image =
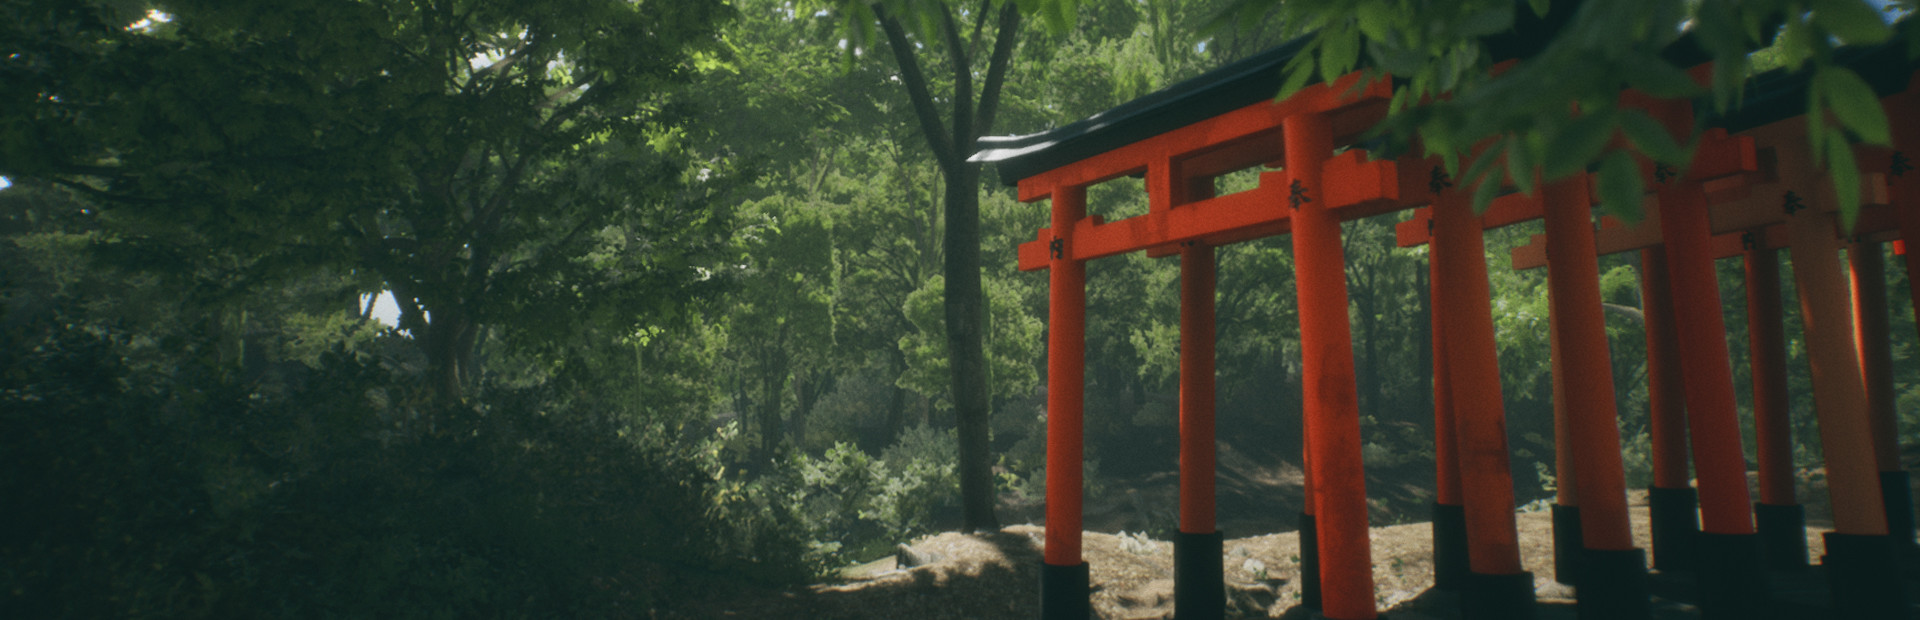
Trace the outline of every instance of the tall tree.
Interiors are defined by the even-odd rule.
[[[596,316],[617,320],[664,309],[707,280],[697,268],[724,235],[725,215],[704,207],[702,174],[691,168],[675,129],[684,113],[671,93],[689,77],[730,10],[717,0],[569,0],[535,5],[489,0],[236,2],[220,0],[66,2],[31,0],[8,5],[0,39],[19,44],[0,70],[0,175],[43,178],[83,192],[102,204],[114,246],[194,287],[221,294],[257,290],[320,268],[359,275],[358,287],[393,290],[406,328],[428,361],[431,382],[446,402],[460,402],[473,377],[473,353],[486,325],[512,326],[513,335],[537,337],[567,332],[569,322]]]
[[[974,141],[991,130],[1000,105],[1002,87],[1015,50],[1023,14],[1015,3],[984,0],[970,7],[960,3],[891,1],[869,4],[855,0],[839,1],[852,37],[850,53],[858,52],[877,22],[897,65],[900,81],[907,90],[914,114],[943,178],[944,233],[943,240],[944,309],[952,395],[958,431],[963,528],[967,530],[997,529],[989,440],[991,395],[984,345],[987,315],[981,280],[979,197],[980,164],[968,162]],[[922,57],[935,57],[936,50],[945,57],[947,68],[937,83],[923,67]],[[984,77],[976,88],[975,76]]]

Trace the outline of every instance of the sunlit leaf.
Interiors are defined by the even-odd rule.
[[[1351,29],[1342,29],[1337,31],[1324,34],[1321,39],[1320,72],[1323,80],[1330,83],[1350,70],[1357,60],[1360,42],[1358,33]]]
[[[1883,20],[1880,11],[1872,4],[1864,0],[1822,0],[1813,4],[1813,21],[1849,44],[1873,44],[1885,41],[1892,31]]]
[[[1881,105],[1870,86],[1851,70],[1843,67],[1832,66],[1823,68],[1816,74],[1814,84],[1842,124],[1867,142],[1884,145],[1891,144],[1888,122]]]

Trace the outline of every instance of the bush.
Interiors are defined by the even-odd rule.
[[[837,443],[817,457],[801,453],[791,455],[774,475],[755,483],[755,493],[769,501],[763,511],[791,516],[811,540],[811,556],[817,570],[885,555],[898,543],[932,530],[934,516],[957,505],[957,449],[953,432],[934,430],[924,426],[904,431],[899,440],[876,458],[845,442]]]
[[[722,573],[783,582],[805,576],[797,531],[769,513],[728,513],[728,499],[697,451],[645,433],[615,411],[594,409],[539,390],[497,392],[484,409],[436,407],[405,378],[342,354],[323,355],[315,367],[282,363],[260,381],[243,381],[191,352],[210,349],[186,342],[172,367],[135,371],[123,362],[121,338],[46,321],[0,335],[0,465],[0,496],[8,507],[0,517],[0,617],[589,617],[643,615],[694,589],[686,583]]]

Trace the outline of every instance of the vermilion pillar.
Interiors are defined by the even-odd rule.
[[[1743,256],[1747,296],[1749,344],[1756,441],[1759,465],[1760,500],[1755,509],[1763,549],[1770,567],[1791,570],[1807,567],[1804,509],[1795,496],[1789,416],[1782,301],[1778,260],[1774,250],[1761,248],[1751,232]]]
[[[1577,445],[1572,431],[1566,389],[1567,378],[1563,362],[1564,347],[1559,343],[1558,316],[1549,311],[1549,335],[1553,398],[1555,453],[1555,502],[1551,508],[1553,533],[1555,581],[1571,585],[1578,584],[1578,565],[1584,549],[1580,524],[1578,482],[1576,459]],[[1549,288],[1550,309],[1552,295]]]
[[[1599,287],[1597,257],[1586,177],[1578,175],[1546,184],[1543,191],[1551,312],[1556,318],[1570,430],[1579,443],[1574,453],[1585,553],[1579,568],[1578,601],[1583,617],[1646,618],[1650,614],[1644,553],[1633,546],[1627,511],[1613,381]]]
[[[1481,224],[1464,192],[1450,189],[1439,192],[1432,203],[1434,230],[1432,242],[1438,264],[1434,281],[1436,315],[1441,316],[1447,354],[1447,374],[1455,416],[1457,447],[1467,528],[1471,578],[1461,601],[1465,618],[1531,618],[1534,610],[1532,576],[1521,567],[1514,513],[1514,498]]]
[[[1649,502],[1654,568],[1665,571],[1691,569],[1694,565],[1694,542],[1699,529],[1697,510],[1698,500],[1692,485],[1688,457],[1685,405],[1665,250],[1658,245],[1641,250],[1642,265],[1640,269],[1644,324],[1647,340],[1647,365],[1649,400],[1649,434],[1654,481],[1649,493]]]
[[[1920,284],[1915,284],[1920,273],[1920,239],[1920,169],[1920,128],[1920,115],[1896,112],[1920,107],[1920,75],[1911,78],[1906,91],[1882,105],[1887,109],[1895,149],[1886,170],[1889,202],[1896,215],[1907,250],[1904,256],[1915,312],[1920,314]],[[1904,539],[1913,538],[1913,524],[1898,523],[1893,534]],[[1908,521],[1913,521],[1911,497],[1902,504],[1908,511]],[[1902,481],[1901,488],[1911,491]]]
[[[1787,219],[1794,275],[1803,316],[1824,457],[1832,499],[1835,531],[1848,534],[1881,535],[1886,533],[1885,514],[1877,487],[1877,468],[1857,354],[1852,345],[1852,320],[1846,287],[1830,215],[1803,212]]]
[[[1884,259],[1880,243],[1857,241],[1848,246],[1854,316],[1854,339],[1860,359],[1872,439],[1890,534],[1911,548],[1913,541],[1914,519],[1909,478],[1900,460],[1895,405],[1895,394],[1889,333]]]
[[[1681,179],[1659,185],[1660,218],[1674,312],[1676,335],[1702,516],[1702,531],[1695,539],[1704,618],[1753,618],[1765,612],[1764,574],[1754,531],[1742,441],[1734,401],[1734,389],[1722,307],[1714,261],[1705,192],[1697,182]]]
[[[1805,329],[1823,455],[1826,465],[1835,531],[1826,535],[1827,565],[1837,617],[1896,617],[1906,607],[1892,548],[1888,543],[1886,514],[1880,491],[1858,355],[1852,340],[1852,320],[1833,219],[1829,214],[1803,209],[1786,217],[1794,275]],[[1797,206],[1797,198],[1789,192],[1782,203]]]
[[[1218,618],[1224,615],[1222,536],[1215,524],[1216,455],[1215,450],[1215,295],[1216,265],[1214,248],[1194,242],[1181,249],[1180,431],[1180,528],[1175,543],[1175,602],[1177,615],[1183,619]]]
[[[1464,589],[1470,571],[1466,517],[1461,491],[1462,483],[1457,450],[1456,425],[1442,305],[1438,283],[1443,279],[1439,272],[1439,254],[1444,251],[1429,243],[1430,318],[1432,338],[1433,368],[1436,500],[1432,508],[1433,559],[1435,568],[1435,587],[1448,590]]]
[[[1083,431],[1085,327],[1085,261],[1071,260],[1071,227],[1085,216],[1085,188],[1057,188],[1052,198],[1052,228],[1055,246],[1049,264],[1050,294],[1048,357],[1046,504],[1046,524],[1041,593],[1042,616],[1050,620],[1086,620],[1090,611],[1087,564],[1082,560]]]
[[[1313,461],[1307,475],[1313,479],[1321,570],[1322,609],[1326,617],[1341,620],[1359,620],[1375,618],[1364,472],[1360,451],[1361,442],[1340,224],[1326,209],[1322,183],[1341,180],[1322,178],[1322,164],[1332,153],[1331,127],[1323,114],[1307,113],[1284,118],[1285,167],[1291,179],[1292,241],[1296,271],[1303,364],[1303,391],[1306,402],[1306,442]]]

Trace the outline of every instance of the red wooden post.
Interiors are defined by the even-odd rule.
[[[1846,535],[1883,535],[1888,532],[1880,494],[1875,485],[1877,470],[1870,427],[1865,412],[1865,396],[1856,352],[1852,346],[1852,319],[1830,214],[1802,211],[1787,218],[1793,270],[1806,331],[1824,459],[1827,467],[1835,530]]]
[[[1090,610],[1087,564],[1082,560],[1083,431],[1085,327],[1085,261],[1071,260],[1070,234],[1074,223],[1085,217],[1085,187],[1064,187],[1055,189],[1052,200],[1052,225],[1055,246],[1049,264],[1050,290],[1048,368],[1048,392],[1045,543],[1042,579],[1042,612],[1043,618],[1085,620]]]
[[[1532,575],[1522,569],[1518,548],[1512,482],[1481,224],[1464,192],[1447,189],[1436,194],[1433,204],[1434,237],[1429,247],[1440,249],[1434,289],[1439,295],[1435,308],[1443,310],[1448,372],[1455,417],[1458,457],[1467,525],[1471,579],[1461,601],[1465,617],[1509,618],[1531,616],[1534,603]]]
[[[1175,542],[1175,612],[1183,618],[1218,618],[1224,614],[1222,550],[1223,540],[1215,522],[1216,447],[1215,442],[1215,295],[1216,267],[1214,247],[1191,241],[1181,249],[1180,396],[1180,520],[1179,535]]]
[[[1915,277],[1920,274],[1920,249],[1912,245],[1920,242],[1920,171],[1915,170],[1920,164],[1920,115],[1895,112],[1920,108],[1920,75],[1910,79],[1907,91],[1882,104],[1887,109],[1895,147],[1887,171],[1889,203],[1896,214],[1901,236],[1907,245],[1904,259],[1916,314],[1920,312],[1920,284],[1915,284]],[[1906,491],[1908,496],[1898,501],[1907,514],[1906,521],[1890,524],[1898,530],[1892,533],[1906,541],[1914,538],[1914,520],[1910,486],[1907,480],[1886,481],[1883,477],[1883,487]],[[1887,493],[1887,497],[1897,497],[1897,493]],[[1895,477],[1906,477],[1905,472]]]
[[[1807,567],[1804,508],[1795,497],[1788,403],[1786,356],[1779,265],[1775,250],[1762,248],[1757,238],[1747,244],[1743,257],[1747,295],[1749,343],[1756,437],[1759,466],[1760,503],[1755,506],[1759,533],[1769,566],[1778,569],[1798,569]]]
[[[1641,282],[1647,349],[1649,404],[1649,434],[1654,480],[1649,495],[1653,566],[1660,570],[1691,570],[1695,564],[1694,542],[1699,530],[1697,495],[1691,484],[1687,442],[1687,421],[1672,303],[1665,249],[1657,245],[1642,249]]]
[[[1668,255],[1668,273],[1678,348],[1702,517],[1702,530],[1695,539],[1703,611],[1711,617],[1746,618],[1765,614],[1765,577],[1754,527],[1738,418],[1735,410],[1731,363],[1712,247],[1706,197],[1700,183],[1682,179],[1660,184],[1658,191],[1663,242]]]
[[[1855,320],[1854,341],[1858,350],[1867,405],[1867,412],[1889,531],[1909,547],[1913,544],[1914,519],[1909,477],[1900,460],[1890,340],[1884,258],[1879,242],[1857,241],[1848,245],[1851,288]]]
[[[1282,121],[1285,145],[1285,168],[1292,180],[1287,208],[1292,208],[1292,234],[1301,329],[1304,398],[1315,405],[1307,407],[1306,440],[1314,462],[1307,475],[1313,478],[1325,617],[1342,620],[1361,620],[1375,618],[1364,470],[1360,453],[1361,443],[1340,223],[1326,208],[1321,164],[1332,155],[1331,127],[1323,113],[1304,113],[1288,116]]]
[[[1444,279],[1440,272],[1440,255],[1444,250],[1429,243],[1429,311],[1432,335],[1436,485],[1436,500],[1432,508],[1433,559],[1435,567],[1435,587],[1450,590],[1465,588],[1471,568],[1468,553],[1468,532],[1461,490],[1462,482],[1457,446],[1455,407],[1448,363],[1448,347],[1445,329],[1447,306],[1440,301],[1443,296],[1438,283]]]
[[[1578,567],[1583,551],[1579,504],[1576,445],[1566,389],[1567,380],[1564,362],[1564,347],[1559,340],[1558,315],[1549,311],[1549,337],[1553,398],[1555,450],[1555,502],[1551,507],[1554,553],[1555,580],[1572,586],[1578,583]],[[1549,307],[1553,307],[1551,290],[1549,288]]]
[[[1571,430],[1581,441],[1574,454],[1580,505],[1581,528],[1586,550],[1579,569],[1578,603],[1586,616],[1618,618],[1646,618],[1650,614],[1644,553],[1634,547],[1627,513],[1611,365],[1598,282],[1598,267],[1586,177],[1576,176],[1546,184],[1543,191],[1551,312],[1556,317]]]

